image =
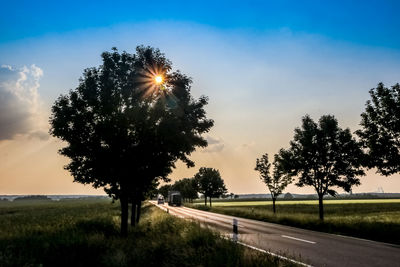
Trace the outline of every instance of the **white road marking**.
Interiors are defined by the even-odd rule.
[[[284,235],[281,235],[282,237],[291,239],[304,242],[314,244],[316,244],[316,242],[303,239],[293,237]]]
[[[271,252],[266,250],[255,247],[239,241],[235,242],[237,243],[244,246],[258,251],[261,252],[268,254],[272,256],[277,257],[280,259],[295,263],[296,264],[308,267],[312,267],[312,265],[305,264],[305,263],[294,260],[277,254]]]

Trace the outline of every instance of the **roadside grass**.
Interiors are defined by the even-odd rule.
[[[0,266],[295,266],[291,263],[282,261],[277,258],[248,249],[223,238],[216,232],[201,227],[198,223],[190,222],[171,216],[149,204],[144,206],[140,224],[136,228],[131,228],[127,238],[120,238],[119,233],[119,205],[106,200],[72,200],[68,201],[37,201],[31,202],[23,201],[16,203],[0,203]]]
[[[205,207],[201,205],[187,205],[194,208],[240,217],[275,223],[307,229],[368,239],[400,245],[400,202],[380,202],[349,203],[345,199],[343,204],[332,203],[324,205],[325,217],[324,223],[320,221],[318,215],[318,205],[313,205],[309,203],[303,204],[298,203],[296,204],[289,204],[285,202],[277,202],[277,214],[273,214],[271,205],[252,205],[236,206],[236,202],[231,206],[221,206]]]

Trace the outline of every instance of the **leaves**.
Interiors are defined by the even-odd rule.
[[[208,197],[219,197],[222,195],[227,193],[227,189],[226,188],[223,180],[218,170],[211,168],[200,167],[199,171],[194,177],[195,181],[196,180],[198,191]]]
[[[278,154],[274,156],[273,170],[272,175],[270,171],[271,165],[268,160],[268,155],[266,152],[260,159],[256,159],[256,165],[255,170],[260,173],[260,178],[267,186],[270,192],[273,199],[276,199],[282,192],[286,187],[292,181],[291,176],[286,174],[284,170],[280,164],[280,159]]]
[[[358,142],[353,138],[349,129],[341,129],[338,125],[337,120],[332,115],[323,115],[316,124],[307,114],[302,120],[302,128],[296,128],[294,137],[289,149],[281,149],[276,157],[282,171],[292,177],[297,176],[298,178],[297,186],[313,186],[318,194],[322,196],[328,194],[333,196],[338,193],[332,188],[339,187],[349,192],[352,186],[361,184],[358,177],[364,175],[362,168],[362,164],[364,160],[364,155]]]
[[[368,159],[365,164],[369,168],[376,167],[378,173],[387,176],[394,174],[400,171],[400,85],[396,84],[390,88],[385,87],[383,83],[379,83],[377,87],[370,90],[371,100],[367,101],[365,111],[361,115],[361,123],[362,129],[357,131],[357,135],[361,138],[363,146],[367,149]]]
[[[111,52],[102,53],[103,64],[97,68],[90,68],[85,70],[77,88],[59,97],[53,105],[50,119],[51,127],[50,133],[64,141],[67,145],[59,151],[72,161],[65,167],[73,175],[74,181],[99,187],[104,187],[108,194],[117,199],[123,193],[142,195],[153,187],[158,179],[166,180],[177,160],[181,160],[189,166],[195,165],[188,157],[197,147],[203,147],[208,144],[201,134],[207,132],[213,125],[213,120],[207,119],[204,107],[207,103],[207,98],[194,99],[190,94],[191,79],[179,72],[172,72],[172,63],[156,48],[138,46],[135,54],[121,53],[114,47]],[[154,74],[163,74],[165,79],[163,91],[153,83]]]

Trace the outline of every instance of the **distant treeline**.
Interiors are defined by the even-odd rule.
[[[47,200],[45,201],[53,200],[45,195],[29,195],[27,196],[23,196],[15,198],[13,201],[22,201],[27,200],[32,201],[36,201],[41,200],[39,201]]]
[[[356,194],[340,194],[335,197],[328,196],[324,199],[400,199],[400,193],[358,193]],[[240,195],[239,193],[238,197],[233,199],[229,198],[225,198],[213,199],[214,202],[223,202],[228,201],[232,202],[253,201],[270,201],[272,197],[268,194],[246,194]],[[289,197],[287,193],[277,198],[281,201],[287,201],[295,199],[298,200],[317,200],[318,196],[315,194],[309,194],[305,195],[299,194],[292,194],[288,193],[293,197]]]

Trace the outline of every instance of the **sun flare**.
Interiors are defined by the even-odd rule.
[[[158,75],[153,79],[155,79],[155,83],[157,84],[161,84],[163,81],[163,80],[162,76]]]

